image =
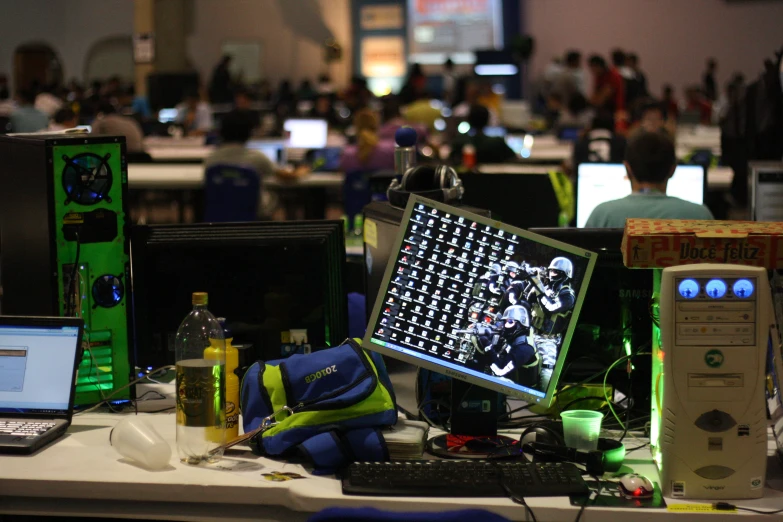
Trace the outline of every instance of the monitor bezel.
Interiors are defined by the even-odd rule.
[[[491,219],[449,205],[412,194],[409,200],[401,220],[398,234],[391,251],[394,255],[389,258],[377,298],[373,308],[363,342],[363,348],[424,368],[447,375],[451,377],[533,403],[548,408],[552,402],[587,290],[598,257],[596,253],[570,245]],[[441,211],[464,217],[480,224],[502,229],[516,235],[559,250],[587,259],[587,267],[578,292],[573,312],[563,339],[557,361],[544,398],[502,384],[448,368],[424,358],[409,355],[372,342],[374,328],[378,321],[396,263],[397,255],[400,251],[414,207],[418,203],[423,203]]]
[[[625,169],[624,163],[600,162],[582,162],[576,165],[576,174],[574,177],[574,223],[577,228],[585,228],[578,226],[580,216],[579,211],[579,172],[582,165],[621,166]],[[703,165],[691,163],[677,163],[674,169],[684,166],[701,168],[703,179],[702,186],[702,206],[707,200],[708,190],[708,169]],[[588,215],[586,219],[590,217]]]

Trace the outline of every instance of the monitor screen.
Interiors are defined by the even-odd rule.
[[[287,137],[287,143],[289,148],[313,149],[324,148],[327,144],[328,125],[326,120],[316,119],[289,119],[284,122],[284,130]]]
[[[499,126],[488,126],[483,129],[484,136],[493,137],[505,137],[507,133],[506,128]]]
[[[624,164],[583,163],[578,165],[577,182],[576,221],[577,227],[584,227],[592,211],[601,203],[622,198],[631,194],[631,187]],[[678,165],[667,187],[667,195],[675,197],[698,204],[703,204],[706,185],[704,167],[697,165]]]
[[[498,49],[503,47],[502,20],[502,8],[500,0],[408,0],[407,18],[408,34],[408,57],[410,63],[431,64],[442,64],[448,57],[456,64],[474,63],[476,49]]]
[[[0,325],[0,413],[21,413],[66,414],[70,407],[77,351],[80,347],[79,338],[79,327]]]
[[[485,387],[547,405],[551,402],[595,261],[594,253],[555,241],[449,206],[418,197],[411,197],[402,220],[402,225],[369,323],[364,346],[368,348]]]
[[[165,108],[160,110],[158,113],[158,119],[160,123],[172,123],[176,121],[178,114],[178,110],[175,108]]]
[[[252,140],[247,142],[246,147],[260,152],[276,165],[281,165],[285,164],[285,142],[282,140],[276,140],[272,141],[266,140]]]

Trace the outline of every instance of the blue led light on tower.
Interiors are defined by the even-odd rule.
[[[741,298],[748,298],[752,296],[754,292],[754,285],[750,280],[746,279],[738,279],[733,285],[732,289],[735,296]]]
[[[725,296],[727,291],[727,285],[723,280],[719,279],[712,279],[706,284],[705,288],[707,295],[712,298],[717,299],[721,298]]]
[[[699,293],[700,289],[697,281],[693,279],[686,279],[681,281],[678,287],[679,294],[683,297],[689,299],[695,298]]]

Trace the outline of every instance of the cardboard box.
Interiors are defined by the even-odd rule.
[[[622,244],[623,263],[630,268],[660,268],[679,265],[703,263],[727,263],[763,267],[770,269],[783,268],[783,223],[775,222],[675,220],[641,219],[627,219]]]

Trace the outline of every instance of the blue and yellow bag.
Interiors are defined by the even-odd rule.
[[[249,441],[255,453],[271,456],[287,456],[298,452],[308,457],[319,471],[330,472],[350,461],[357,460],[388,461],[388,453],[380,429],[397,423],[396,405],[391,384],[380,354],[365,351],[356,341],[348,340],[343,345],[309,354],[297,354],[285,359],[254,363],[242,379],[241,400],[244,432],[248,433],[261,427],[266,427]]]

